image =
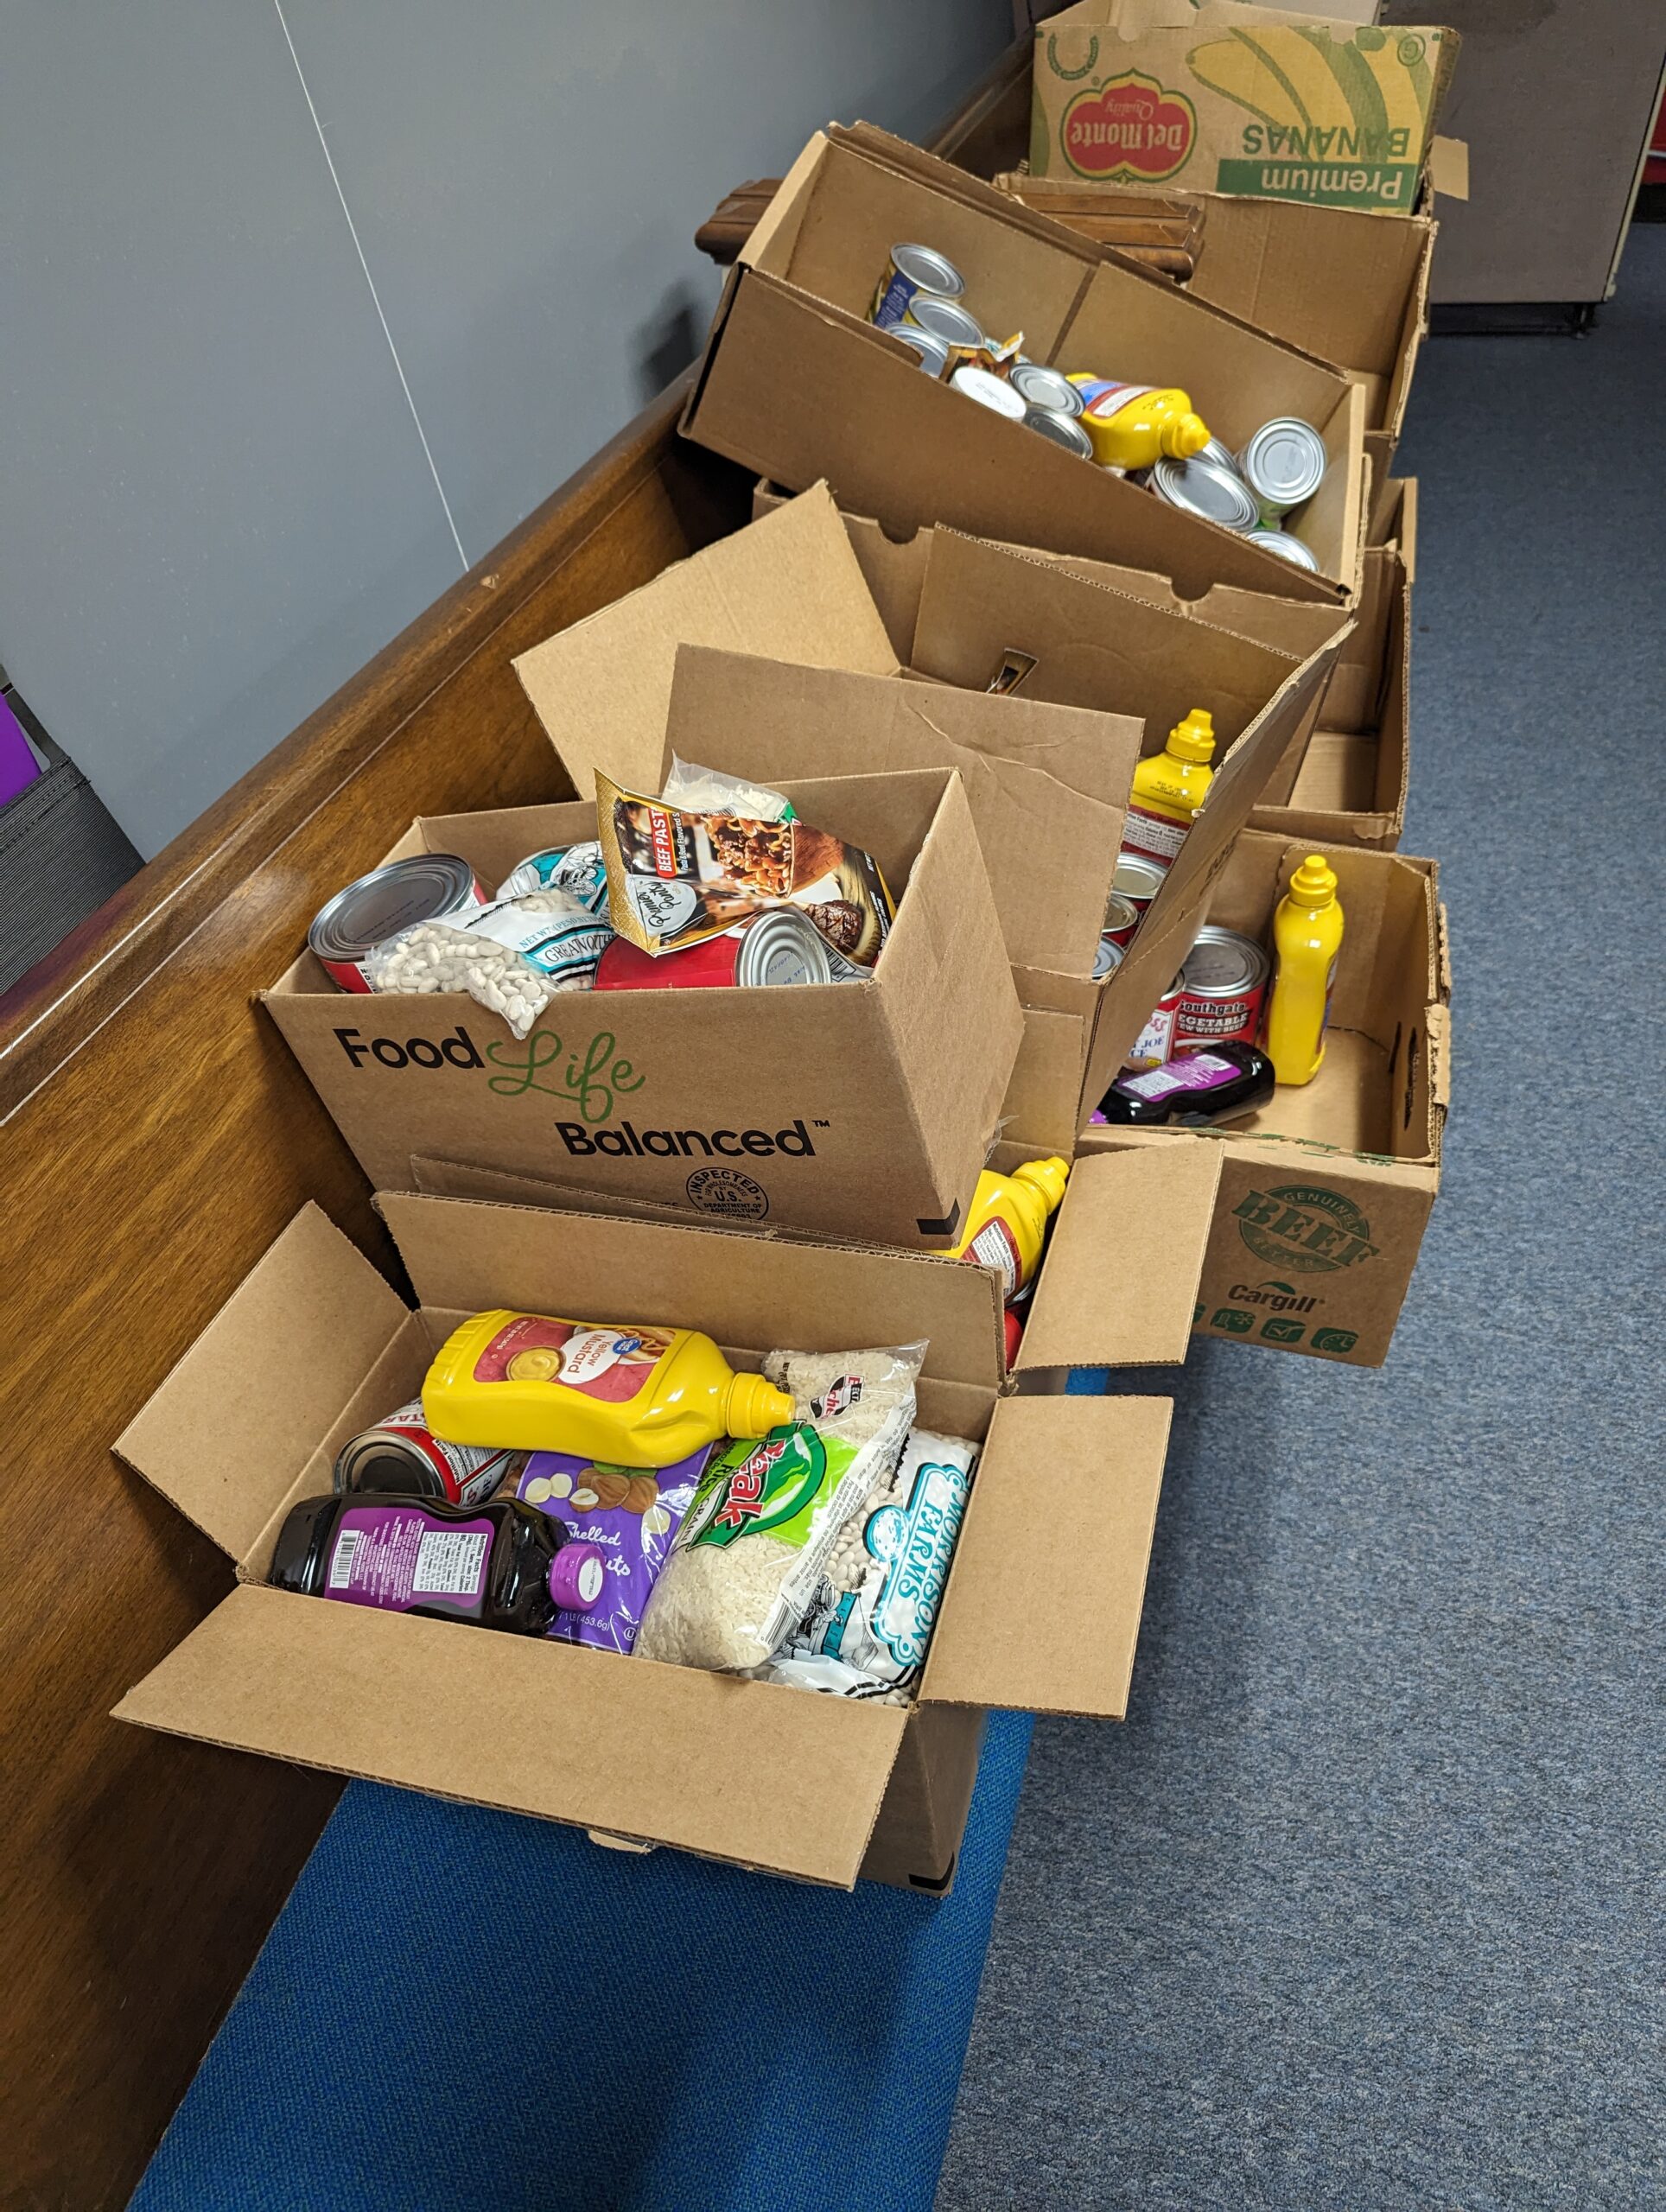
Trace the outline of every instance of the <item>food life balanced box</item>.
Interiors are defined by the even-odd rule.
[[[1386,1357],[1439,1186],[1449,1086],[1450,965],[1434,861],[1250,832],[1243,834],[1211,890],[1210,920],[1267,944],[1273,910],[1304,855],[1319,849],[1337,874],[1346,927],[1339,962],[1324,1066],[1308,1086],[1279,1088],[1269,1106],[1245,1121],[1217,1129],[1133,1131],[1091,1126],[1079,1141],[1084,1159],[1135,1150],[1171,1154],[1211,1150],[1221,1159],[1220,1185],[1194,1319],[1195,1332],[1370,1367]],[[1039,1088],[1027,1096],[1027,1116],[1005,1133],[1033,1148],[1068,1127],[1067,1089],[1047,1114]]]
[[[261,999],[376,1186],[409,1189],[416,1154],[548,1177],[565,1169],[595,1190],[681,1200],[709,1217],[927,1243],[952,1242],[960,1209],[974,1185],[1016,1052],[1021,1021],[1001,929],[963,784],[952,770],[794,782],[787,791],[802,818],[873,854],[897,900],[897,916],[869,980],[803,988],[575,991],[554,997],[524,1040],[467,994],[342,994],[308,950]],[[419,821],[385,860],[425,850],[458,853],[492,889],[528,854],[595,837],[595,804],[575,803]]]
[[[1274,788],[1299,749],[1350,624],[1341,611],[1238,593],[1207,617],[1181,606],[1158,579],[1124,590],[1067,564],[942,531],[919,533],[929,544],[908,626],[915,665],[900,671],[851,541],[878,528],[844,521],[817,487],[518,660],[531,700],[575,785],[601,768],[655,778],[667,764],[666,711],[706,766],[776,782],[802,771],[844,772],[874,744],[885,766],[925,760],[956,766],[965,778],[1021,1001],[1050,1010],[1050,1070],[1072,1054],[1085,1119],[1173,972],[1153,982],[1139,944],[1109,979],[1092,975],[1135,745],[1152,751],[1191,707],[1208,703],[1218,729],[1220,764],[1195,852],[1223,855],[1257,798]],[[711,648],[770,632],[769,597],[812,550],[824,592],[862,601],[874,627],[862,679]],[[1146,930],[1152,938],[1201,925],[1208,871],[1195,865],[1164,886]],[[989,688],[1014,652],[1025,667],[1018,690],[993,697]],[[1269,641],[1242,632],[1260,620]]]
[[[1375,211],[1410,213],[1460,43],[1456,32],[1439,27],[1381,26],[1356,20],[1362,10],[1339,8],[1336,20],[1219,0],[1082,0],[1036,29],[1029,166],[1032,175],[1176,186]]]
[[[682,423],[685,433],[792,491],[826,478],[840,503],[900,536],[938,522],[982,537],[1135,566],[1167,577],[1188,599],[1222,582],[1286,597],[1339,606],[1355,587],[1364,518],[1364,393],[1339,371],[1094,245],[957,168],[866,125],[819,135],[798,158],[730,272]],[[1313,554],[1317,573],[1179,508],[922,374],[915,354],[865,316],[892,245],[917,240],[944,251],[966,280],[966,306],[998,340],[1021,330],[1030,359],[1143,385],[1183,386],[1211,430],[1236,451],[1270,418],[1299,416],[1319,434],[1329,461],[1324,484],[1287,524]]]
[[[1071,1366],[1168,1363],[1183,1356],[1217,1171],[1212,1155],[1090,1162],[1036,1294],[1017,1377],[1003,1367],[1000,1284],[991,1272],[933,1256],[404,1195],[380,1201],[420,1303],[414,1313],[315,1207],[303,1210],[118,1440],[116,1449],[237,1562],[238,1586],[117,1708],[124,1721],[847,1889],[862,1875],[940,1891],[951,1877],[973,1780],[982,1710],[1006,1707],[1118,1719],[1125,1713],[1171,1411],[1166,1397],[1061,1395],[1053,1389]],[[265,1584],[273,1544],[290,1503],[326,1491],[340,1444],[415,1393],[433,1352],[466,1313],[497,1306],[623,1321],[671,1321],[707,1331],[743,1366],[773,1347],[823,1350],[928,1338],[918,1420],[984,1447],[917,1700],[910,1708],[845,1700],[588,1649],[298,1596]],[[1151,1220],[1164,1223],[1160,1251],[1148,1251]]]
[[[1344,644],[1300,768],[1284,803],[1258,802],[1250,817],[1250,827],[1317,842],[1395,850],[1402,832],[1409,775],[1409,671],[1411,629],[1411,574],[1397,547],[1368,548],[1364,558],[1363,582],[1355,629]]]

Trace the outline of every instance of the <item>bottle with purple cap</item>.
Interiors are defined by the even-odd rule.
[[[602,1595],[605,1556],[597,1544],[573,1539],[564,1523],[512,1497],[472,1507],[405,1495],[353,1492],[303,1499],[287,1515],[274,1551],[269,1580],[278,1588],[365,1606],[473,1623],[487,1628],[531,1636],[546,1635],[557,1612],[586,1612]]]

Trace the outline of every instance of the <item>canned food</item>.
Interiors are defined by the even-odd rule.
[[[594,984],[598,990],[681,988],[766,988],[830,983],[834,979],[834,954],[814,924],[797,910],[773,909],[755,917],[742,927],[672,952],[652,956],[620,937],[601,954]]]
[[[1091,461],[1093,457],[1092,444],[1079,422],[1063,413],[1040,405],[1029,404],[1022,417],[1026,425],[1072,454]]]
[[[1184,1053],[1228,1039],[1254,1045],[1259,1030],[1270,969],[1269,955],[1255,940],[1223,927],[1210,925],[1203,928],[1181,973],[1182,995],[1176,1024],[1173,1050]]]
[[[1120,947],[1131,940],[1142,918],[1143,909],[1127,895],[1113,889],[1109,899],[1101,942],[1108,940]]]
[[[964,281],[951,262],[931,247],[905,242],[893,246],[875,289],[868,320],[882,327],[902,320],[915,299],[923,295],[957,300],[964,292]]]
[[[518,1480],[528,1454],[507,1449],[460,1445],[436,1439],[427,1427],[420,1398],[399,1408],[378,1426],[353,1438],[343,1446],[334,1463],[334,1486],[337,1493],[358,1491],[437,1497],[467,1506],[486,1502],[507,1481]]]
[[[1010,381],[1030,405],[1073,418],[1081,416],[1084,407],[1083,391],[1061,372],[1046,365],[1021,359],[1014,361],[1010,372]]]
[[[1294,564],[1317,573],[1319,565],[1317,557],[1303,541],[1283,530],[1269,527],[1260,527],[1246,532],[1247,540],[1279,555]]]
[[[947,341],[928,331],[906,323],[887,326],[887,334],[912,347],[919,356],[920,367],[934,377],[941,377],[948,363],[951,350]]]
[[[1113,896],[1119,895],[1135,909],[1136,914],[1141,917],[1162,887],[1167,868],[1145,855],[1122,851],[1117,857],[1113,877]]]
[[[1116,972],[1122,963],[1125,946],[1108,933],[1102,936],[1096,954],[1092,972],[1095,980],[1102,980]]]
[[[565,848],[550,849],[534,854],[519,861],[499,887],[498,898],[501,900],[551,889],[563,892],[595,916],[607,912],[608,889],[600,842],[590,840]]]
[[[1005,379],[988,370],[974,366],[963,366],[955,371],[951,379],[952,388],[992,410],[1022,422],[1029,412],[1022,397]]]
[[[485,894],[467,862],[454,854],[421,854],[392,861],[352,883],[325,903],[307,933],[308,947],[341,989],[367,995],[373,988],[364,961],[373,948],[414,925],[470,914],[485,906]]]
[[[1128,1052],[1123,1066],[1131,1069],[1154,1068],[1166,1064],[1174,1050],[1175,1024],[1184,990],[1183,977],[1178,975],[1148,1018],[1143,1028]]]
[[[903,321],[944,340],[950,347],[961,346],[994,351],[976,318],[953,300],[923,294],[913,301]]]
[[[1259,428],[1240,453],[1237,466],[1246,485],[1259,501],[1264,515],[1282,513],[1305,502],[1319,489],[1326,471],[1326,454],[1323,442],[1311,425],[1298,418],[1276,418]]]
[[[1260,518],[1256,500],[1236,471],[1199,456],[1180,461],[1165,455],[1154,464],[1144,478],[1149,488],[1167,503],[1239,533],[1254,529]]]
[[[1237,454],[1220,439],[1212,434],[1193,458],[1207,461],[1235,475],[1240,474]]]

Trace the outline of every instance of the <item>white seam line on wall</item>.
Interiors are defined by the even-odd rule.
[[[281,0],[272,1],[368,288],[463,569],[466,574],[470,566],[425,433],[343,188],[286,19]]]

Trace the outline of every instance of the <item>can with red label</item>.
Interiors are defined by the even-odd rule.
[[[1180,1053],[1227,1040],[1254,1044],[1258,1035],[1270,969],[1269,958],[1264,949],[1252,939],[1221,926],[1205,926],[1182,969],[1183,991],[1173,1048]]]
[[[485,893],[468,863],[455,854],[418,854],[390,862],[340,891],[321,910],[308,930],[308,945],[341,989],[366,995],[373,989],[364,962],[371,950],[403,930],[422,923],[473,914],[486,904]]]
[[[467,1507],[489,1500],[506,1481],[518,1481],[528,1455],[524,1452],[455,1444],[436,1438],[425,1423],[421,1399],[402,1406],[376,1427],[353,1438],[342,1448],[334,1465],[334,1485],[336,1492],[376,1491],[440,1497]]]
[[[824,938],[809,918],[795,909],[767,910],[736,930],[669,953],[649,955],[623,938],[615,938],[603,952],[596,968],[595,987],[597,990],[725,987],[754,988],[830,983],[834,980],[833,957]]]
[[[1113,890],[1110,895],[1101,938],[1124,947],[1133,938],[1141,919],[1143,909],[1120,891]]]
[[[1149,1015],[1125,1057],[1124,1066],[1129,1069],[1151,1069],[1166,1064],[1175,1048],[1175,1027],[1184,988],[1183,977],[1178,976]]]
[[[1141,917],[1161,888],[1167,874],[1167,864],[1148,855],[1122,849],[1117,856],[1113,876],[1113,893],[1129,902]]]

